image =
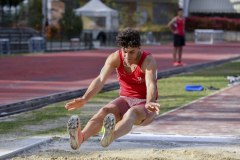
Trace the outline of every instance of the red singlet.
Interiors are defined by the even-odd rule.
[[[179,35],[184,36],[184,28],[185,24],[183,23],[185,23],[185,19],[183,17],[182,19],[178,18],[176,20],[176,29]]]
[[[120,65],[117,69],[117,73],[120,86],[120,96],[132,97],[142,99],[146,99],[146,90],[145,73],[141,70],[141,66],[144,60],[150,53],[143,52],[141,58],[138,63],[136,69],[131,73],[126,73],[125,69],[124,71],[124,67],[123,63],[124,59],[122,55],[122,51],[120,48],[119,52],[120,60]]]

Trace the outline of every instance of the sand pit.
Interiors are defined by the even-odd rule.
[[[137,141],[119,140],[114,142],[107,148],[102,148],[99,143],[99,137],[96,137],[82,144],[81,148],[75,151],[71,149],[69,145],[68,138],[58,138],[49,143],[39,146],[20,154],[13,158],[15,160],[21,160],[25,159],[36,160],[41,160],[45,159],[54,160],[116,160],[149,160],[153,159],[158,160],[235,160],[240,159],[240,143],[223,143],[219,142],[215,143],[201,142],[181,142],[159,141],[161,140],[153,141],[152,140],[146,141]]]

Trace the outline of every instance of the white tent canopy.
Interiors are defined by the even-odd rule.
[[[99,0],[91,0],[83,6],[75,10],[76,15],[79,15],[91,17],[105,17],[105,26],[107,30],[116,29],[118,29],[119,25],[118,18],[118,11],[115,10],[110,8],[103,3]]]

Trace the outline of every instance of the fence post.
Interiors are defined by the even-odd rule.
[[[70,48],[74,50],[80,49],[79,48],[80,39],[78,38],[71,38],[70,41]]]
[[[93,45],[92,33],[84,33],[84,43],[85,45],[83,46],[90,48],[88,49],[92,49]]]
[[[44,52],[45,50],[45,42],[43,37],[33,37],[29,39],[29,52]]]
[[[9,54],[10,52],[10,46],[9,39],[0,39],[0,54],[5,54],[3,53]]]

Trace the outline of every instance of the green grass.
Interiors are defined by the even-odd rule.
[[[205,86],[203,87],[209,86],[213,86],[218,88],[222,88],[226,86],[226,83],[224,78],[208,77],[194,76],[196,75],[186,76],[182,75],[180,76],[174,77],[167,79],[160,80],[158,83],[159,89],[159,99],[161,106],[161,113],[163,113],[176,108],[185,104],[192,102],[192,101],[208,95],[214,91],[205,90],[198,92],[189,92],[185,91],[185,86],[189,84],[200,85]]]
[[[221,89],[227,87],[228,82],[226,78],[229,75],[240,75],[240,62],[234,62],[232,63],[228,63],[217,67],[201,70],[200,71],[189,74],[180,75],[172,78],[164,79],[158,81],[159,91],[159,99],[161,106],[161,113],[163,113],[170,110],[191,102],[195,100],[208,95],[214,92],[215,91],[206,90],[199,92],[186,92],[184,89],[185,86],[189,84],[197,84],[201,85],[205,88],[211,86]]]
[[[198,71],[199,72],[185,74],[177,76],[159,80],[158,81],[159,102],[161,105],[161,114],[191,102],[200,98],[206,96],[215,92],[216,91],[205,90],[198,92],[188,92],[184,90],[185,85],[190,84],[198,84],[204,86],[204,87],[211,86],[221,89],[227,87],[228,82],[226,78],[227,75],[240,75],[240,62],[233,62],[221,66]],[[93,106],[85,106],[83,109],[69,112],[65,110],[64,106],[67,102],[56,103],[34,111],[27,112],[23,114],[10,117],[9,121],[5,120],[0,122],[0,134],[5,134],[12,131],[19,132],[24,132],[30,135],[39,134],[61,134],[66,133],[66,123],[59,122],[59,127],[44,130],[32,131],[26,130],[23,126],[30,125],[38,125],[52,123],[58,123],[54,122],[63,117],[67,118],[74,114],[79,114],[81,118],[82,123],[83,127],[92,116],[99,109],[105,104],[118,96],[118,90],[108,92],[99,94],[92,99],[89,104]]]
[[[24,131],[23,129],[22,129],[24,125],[35,125],[39,124],[48,120],[52,120],[60,118],[64,116],[70,116],[71,113],[66,110],[63,106],[64,106],[64,103],[62,101],[61,103],[57,103],[52,105],[47,106],[43,108],[29,112],[27,112],[23,115],[19,116],[18,115],[14,116],[13,120],[8,121],[4,121],[0,123],[0,134],[3,133],[7,133],[7,132],[19,130]]]

